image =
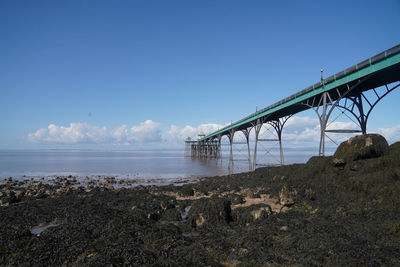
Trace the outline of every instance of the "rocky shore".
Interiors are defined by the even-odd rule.
[[[47,177],[24,179],[14,179],[10,177],[2,181],[0,179],[0,206],[6,206],[26,200],[31,198],[36,199],[41,199],[51,197],[55,197],[65,193],[77,192],[76,193],[90,192],[93,190],[98,190],[102,191],[107,190],[114,190],[124,188],[129,188],[146,185],[154,185],[173,184],[178,185],[196,182],[198,178],[164,179],[123,179],[110,176],[101,176],[80,178],[72,175],[67,176],[59,176],[52,178]]]
[[[218,177],[202,178],[197,182],[182,185],[150,186],[118,186],[119,183],[129,185],[130,181],[121,182],[109,177],[99,181],[91,180],[83,184],[74,177],[60,177],[51,182],[6,179],[0,186],[0,265],[11,266],[187,266],[292,266],[296,265],[315,266],[327,265],[354,266],[400,265],[400,142],[389,147],[384,139],[373,134],[351,139],[340,146],[333,157],[312,157],[307,163],[276,167],[260,168],[253,172]]]

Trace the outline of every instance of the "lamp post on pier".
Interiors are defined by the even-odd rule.
[[[321,83],[323,80],[323,71],[324,71],[322,67],[320,71],[321,71]]]

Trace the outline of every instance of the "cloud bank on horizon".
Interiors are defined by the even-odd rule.
[[[151,120],[147,120],[137,125],[130,128],[126,125],[122,125],[112,130],[108,130],[106,126],[101,127],[89,124],[85,122],[70,123],[70,126],[59,126],[51,124],[46,128],[42,128],[33,133],[28,133],[28,140],[32,142],[39,143],[73,144],[83,144],[87,143],[106,144],[110,143],[123,144],[139,143],[158,142],[161,140],[161,136],[160,123],[154,122]]]
[[[146,120],[138,125],[134,125],[130,127],[124,124],[114,129],[108,129],[104,126],[91,125],[85,122],[80,122],[70,123],[69,126],[58,126],[54,124],[50,124],[47,128],[42,128],[32,133],[29,133],[27,137],[30,142],[40,144],[105,144],[124,145],[147,144],[151,143],[156,144],[162,144],[168,146],[181,146],[187,137],[196,138],[199,133],[209,134],[225,126],[217,124],[201,124],[196,127],[188,125],[183,127],[171,125],[166,133],[161,132],[161,123],[150,120]],[[319,121],[315,118],[295,116],[288,120],[284,128],[282,138],[285,143],[285,147],[314,147],[319,141],[320,135]],[[372,131],[381,134],[386,137],[389,143],[400,140],[400,126],[396,126],[391,128],[379,128]],[[352,122],[339,122],[337,121],[330,124],[327,128],[338,129],[356,129]],[[333,138],[336,143],[341,142],[352,136],[351,134],[333,135]],[[234,139],[239,140],[244,138],[240,133],[236,133]],[[265,128],[264,134],[274,135],[272,130]],[[249,138],[254,139],[254,130]]]

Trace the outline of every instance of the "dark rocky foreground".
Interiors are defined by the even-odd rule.
[[[202,179],[197,183],[180,186],[142,186],[126,189],[114,189],[110,186],[73,187],[74,177],[61,179],[58,183],[50,185],[38,184],[28,185],[10,180],[1,186],[0,229],[0,265],[21,266],[41,266],[45,265],[64,266],[111,266],[222,266],[329,265],[354,266],[400,265],[400,143],[395,143],[380,156],[375,153],[373,158],[363,157],[359,160],[328,157],[312,157],[308,163],[274,168],[262,168],[250,173]]]

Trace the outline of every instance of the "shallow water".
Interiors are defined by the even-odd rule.
[[[44,225],[46,226],[32,228],[30,231],[32,235],[38,235],[42,233],[44,231],[50,228],[56,227],[62,225],[60,224],[50,224],[48,225]]]
[[[235,155],[233,165],[229,164],[228,158],[225,152],[222,160],[208,159],[210,160],[203,160],[185,157],[182,150],[125,151],[101,151],[79,150],[36,150],[18,151],[4,150],[0,152],[0,179],[4,179],[9,177],[20,178],[31,178],[61,176],[71,175],[80,177],[113,176],[121,178],[136,179],[145,179],[154,178],[165,179],[191,177],[224,175],[230,173],[244,172],[249,171],[249,164],[244,155]],[[306,162],[310,156],[316,155],[314,151],[290,151],[285,153],[285,164]],[[259,164],[263,163],[270,164],[275,164],[279,162],[279,157],[263,160],[263,155],[259,154],[257,162]]]

